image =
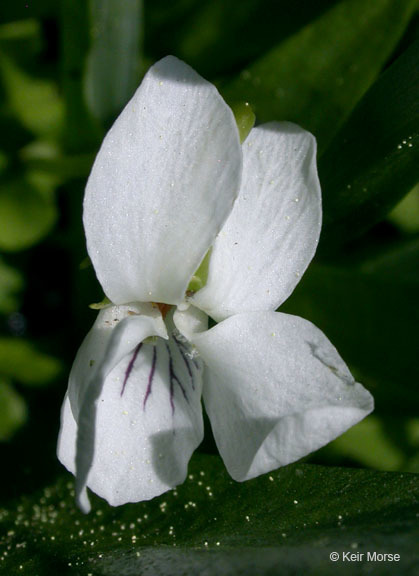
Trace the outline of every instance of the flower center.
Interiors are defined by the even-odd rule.
[[[160,311],[162,315],[162,317],[164,320],[167,314],[170,310],[172,306],[172,305],[167,304],[163,303],[153,303],[154,306],[158,306],[157,307]]]

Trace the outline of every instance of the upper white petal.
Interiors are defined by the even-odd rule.
[[[241,190],[231,214],[216,240],[212,250],[207,285],[194,295],[193,302],[215,319],[220,320],[236,313],[257,310],[274,310],[290,295],[315,253],[321,229],[321,195],[316,166],[316,142],[312,135],[295,125],[288,123],[268,123],[253,129],[243,145],[243,176]]]
[[[84,203],[84,220],[88,251],[103,289],[111,301],[118,304],[133,301],[150,301],[174,304],[182,301],[189,281],[229,214],[240,187],[242,156],[237,127],[232,113],[214,86],[202,78],[188,66],[174,57],[166,57],[150,68],[142,83],[105,138],[95,162],[87,185]]]
[[[229,472],[234,479],[242,481],[297,460],[329,442],[366,416],[373,408],[373,398],[360,384],[356,383],[335,349],[320,330],[301,318],[273,312],[234,315],[208,331],[195,335],[194,343],[207,366],[204,388],[204,401],[218,448]]]

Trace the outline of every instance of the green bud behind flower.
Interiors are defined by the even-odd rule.
[[[251,130],[254,126],[256,117],[251,107],[248,102],[235,102],[231,107],[233,113],[235,117],[236,123],[238,127],[240,138],[240,142],[243,143],[246,139]]]
[[[208,275],[209,263],[211,255],[211,247],[205,256],[202,261],[200,265],[191,279],[187,289],[187,294],[196,292],[205,286],[207,281]]]

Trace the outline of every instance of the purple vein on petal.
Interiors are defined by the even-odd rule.
[[[195,390],[195,386],[193,373],[190,364],[190,362],[186,354],[189,351],[186,345],[173,334],[173,338],[176,344],[184,362],[188,372],[191,381],[192,389]]]
[[[145,410],[147,401],[151,393],[154,374],[155,372],[157,357],[157,346],[153,346],[153,355],[151,368],[149,373],[147,389],[144,397],[143,406],[143,410]]]
[[[124,393],[127,382],[135,363],[137,357],[139,352],[142,347],[143,343],[141,342],[136,347],[132,356],[125,372],[124,381],[121,390],[120,396],[122,397]]]
[[[173,358],[168,344],[166,344],[166,348],[168,353],[169,361],[169,367],[170,389],[170,402],[172,410],[172,416],[174,413],[175,408],[174,401],[174,384],[176,383],[180,388],[186,401],[189,403],[189,401],[185,390],[176,374],[174,370],[173,363]]]

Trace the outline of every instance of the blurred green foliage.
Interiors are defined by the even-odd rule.
[[[122,3],[115,0],[41,0],[25,3],[3,2],[0,6],[0,432],[5,458],[13,462],[1,477],[3,499],[31,489],[57,473],[54,450],[60,403],[66,387],[66,376],[78,346],[96,315],[87,306],[102,297],[92,269],[79,268],[86,255],[80,215],[84,183],[105,131],[132,94],[150,64],[170,52],[183,59],[216,84],[229,103],[250,102],[259,123],[268,120],[292,120],[311,130],[319,140],[319,172],[323,190],[325,225],[318,256],[284,309],[312,320],[328,335],[357,377],[376,396],[376,413],[311,458],[313,462],[372,467],[376,469],[419,471],[417,365],[419,210],[417,181],[419,117],[419,25],[417,0],[318,0],[174,0],[128,0]],[[208,435],[202,451],[214,450]]]
[[[10,439],[16,430],[25,423],[27,416],[27,408],[24,400],[6,380],[0,380],[0,441],[5,441]]]
[[[282,41],[242,71],[238,78],[228,83],[223,91],[227,98],[240,96],[250,102],[259,121],[280,120],[295,121],[315,134],[322,152],[342,123],[378,75],[383,65],[391,54],[404,31],[416,4],[416,0],[397,2],[390,0],[375,0],[369,3],[362,0],[346,0],[337,4],[296,33]]]

